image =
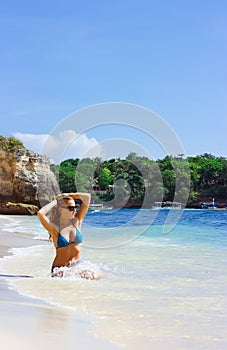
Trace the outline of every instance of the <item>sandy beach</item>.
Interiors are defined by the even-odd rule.
[[[111,344],[101,339],[96,338],[92,333],[92,323],[84,316],[71,310],[50,305],[41,300],[33,298],[25,297],[10,288],[8,282],[12,278],[19,278],[14,275],[5,275],[4,271],[0,271],[0,310],[1,314],[0,321],[0,331],[1,347],[8,350],[14,348],[26,350],[29,349],[52,349],[59,350],[64,348],[68,350],[77,348],[82,349],[104,349],[106,350],[119,349],[120,347]],[[40,242],[27,238],[21,238],[18,234],[7,233],[0,229],[0,259],[4,256],[11,254],[10,248],[17,248],[40,244]],[[7,216],[0,216],[1,227],[7,220]]]

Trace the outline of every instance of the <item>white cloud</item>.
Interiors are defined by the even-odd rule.
[[[16,132],[12,135],[16,138],[22,141],[24,145],[26,148],[35,152],[40,153],[43,145],[46,140],[48,136],[47,134],[25,134],[18,132]]]
[[[25,134],[17,132],[14,133],[13,136],[21,140],[26,148],[38,153],[44,154],[50,158],[53,162],[58,163],[66,159],[73,158],[94,157],[102,157],[102,148],[99,143],[95,138],[91,137],[90,138],[85,134],[78,134],[73,130],[65,130],[53,135],[43,134]]]

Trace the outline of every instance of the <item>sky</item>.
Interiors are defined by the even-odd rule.
[[[25,146],[33,151],[46,154],[55,160],[55,155],[49,151],[49,147],[56,152],[61,153],[61,159],[69,157],[78,158],[88,155],[105,157],[124,157],[131,151],[159,159],[172,151],[170,144],[179,141],[180,146],[176,148],[176,153],[183,152],[187,157],[207,153],[226,157],[227,105],[227,2],[223,0],[192,1],[174,0],[170,1],[136,0],[61,0],[41,0],[37,1],[23,0],[0,1],[0,134],[4,136],[14,136],[23,141]],[[138,109],[137,117],[117,118],[111,112],[115,102],[119,106]],[[99,107],[95,107],[96,114],[91,106],[101,106],[105,105],[106,121],[104,116],[99,120]],[[158,119],[163,120],[161,137],[154,123]],[[168,145],[164,145],[167,137],[170,141]],[[87,123],[79,125],[86,119]],[[71,120],[71,125],[65,121]]]

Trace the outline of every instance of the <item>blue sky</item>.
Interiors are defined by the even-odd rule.
[[[188,1],[104,0],[87,1],[67,0],[44,1],[12,0],[6,1],[0,0],[0,107],[1,125],[0,134],[7,136],[14,135],[19,136],[28,148],[39,151],[42,142],[63,119],[75,111],[100,103],[119,102],[138,105],[150,110],[162,118],[173,129],[183,145],[186,155],[195,155],[207,152],[219,156],[226,156],[227,106],[227,6],[226,0]],[[117,137],[130,139],[147,150],[154,147],[151,139],[119,127],[105,126],[84,132],[74,150],[76,156],[81,156],[81,147],[87,150],[102,141]],[[152,156],[159,158],[160,154],[153,151]],[[72,131],[77,135],[76,125],[73,125]],[[75,151],[80,148],[77,155]]]

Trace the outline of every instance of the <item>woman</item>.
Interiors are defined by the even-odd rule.
[[[70,193],[68,194],[61,194],[56,197],[57,198],[39,210],[37,214],[41,223],[47,231],[48,231],[56,249],[56,255],[52,264],[52,277],[57,276],[62,277],[63,273],[56,268],[65,267],[69,267],[73,265],[71,264],[80,258],[81,245],[82,241],[81,228],[82,222],[88,210],[90,202],[90,194],[86,193]],[[98,277],[90,271],[86,270],[81,273],[81,277],[93,279]],[[50,213],[50,218],[47,217],[47,213]]]

